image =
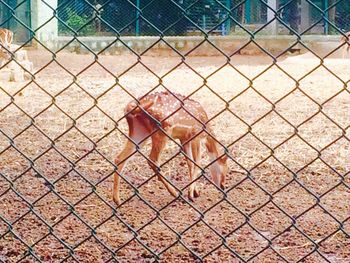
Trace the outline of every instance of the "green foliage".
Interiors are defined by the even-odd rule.
[[[66,20],[66,24],[75,31],[77,31],[79,36],[80,35],[93,35],[96,33],[94,29],[93,22],[89,22],[91,18],[92,17],[90,17],[86,15],[80,15],[76,13],[76,12],[69,8],[69,9],[66,10],[66,12],[68,19]],[[73,32],[67,27],[63,24],[59,24],[59,31],[62,33],[71,35]]]
[[[338,4],[337,3],[336,9],[335,20],[337,28],[345,32],[350,30],[350,5],[348,1],[343,1]],[[337,30],[333,29],[331,30],[335,31]],[[332,3],[335,1],[333,0],[331,3]]]

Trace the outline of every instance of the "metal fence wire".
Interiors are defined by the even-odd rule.
[[[305,44],[304,37],[321,24],[331,34],[343,35],[349,24],[348,1],[303,1],[311,10],[312,22],[307,29],[293,28],[282,11],[301,1],[282,1],[276,11],[269,7],[270,1],[193,1],[180,0],[158,1],[59,1],[57,6],[50,0],[27,1],[0,1],[1,27],[12,27],[16,36],[16,24],[28,31],[22,45],[12,51],[12,58],[0,68],[2,76],[10,64],[25,71],[30,80],[22,82],[0,82],[0,262],[7,262],[304,262],[350,262],[350,244],[349,107],[350,109],[348,59],[328,59],[347,45],[339,42],[330,53],[321,55],[316,47]],[[129,138],[124,108],[131,99],[140,104],[140,97],[164,90],[176,99],[181,110],[185,110],[186,116],[200,122],[201,130],[214,140],[220,153],[210,160],[204,151],[202,161],[195,161],[186,154],[183,146],[161,127],[162,120],[155,120],[147,110],[143,111],[168,139],[168,145],[157,165],[148,157],[149,145],[137,146],[129,158],[134,157],[121,174],[121,205],[116,205],[112,199],[113,176],[121,162],[114,164],[114,158]],[[255,30],[246,24],[247,3],[255,3],[261,18],[267,19],[267,13],[272,12],[280,27],[293,37],[292,44],[278,53],[269,52],[257,38],[273,21],[265,21]],[[105,31],[127,50],[127,55],[109,56],[101,55],[112,46],[108,45],[97,52],[83,42],[81,35],[98,35]],[[51,9],[52,15],[34,29],[17,14],[26,3]],[[57,51],[40,39],[39,31],[56,20],[60,33],[72,38]],[[240,31],[247,35],[247,41],[234,51],[228,52],[219,47],[211,35],[223,30],[231,36]],[[208,170],[223,154],[229,158],[225,189],[216,186]],[[166,35],[184,35],[193,31],[203,39],[184,53],[170,43]],[[199,197],[189,200],[186,194],[191,185],[184,160],[199,168],[200,174],[195,181],[201,192]],[[122,35],[156,35],[156,40],[141,52],[135,50]],[[24,67],[18,55],[24,46],[35,43],[41,49],[28,51],[35,64],[33,72]],[[185,106],[192,99],[199,101],[208,113],[208,121],[204,123]],[[170,50],[169,56],[147,56],[160,41]],[[81,44],[88,51],[87,56],[65,52],[72,42]],[[295,47],[305,49],[310,56],[303,59],[284,56]],[[171,196],[156,177],[160,176],[176,189],[178,197]],[[248,45],[254,45],[261,53],[259,57],[241,55]],[[203,47],[217,55],[211,57],[196,57],[191,55]],[[156,172],[147,167],[147,161],[156,166]],[[263,63],[250,64],[255,58]]]
[[[146,36],[159,35],[159,31],[168,36],[185,35],[197,35],[202,30],[214,35],[226,35],[233,31],[244,34],[244,30],[240,29],[239,24],[264,26],[272,19],[268,17],[269,9],[266,1],[254,0],[243,1],[239,0],[214,0],[198,1],[194,0],[164,1],[159,0],[151,1],[93,1],[76,0],[72,1],[60,1],[57,10],[57,15],[65,23],[59,23],[60,34],[71,34],[70,30],[65,24],[76,30],[84,24],[89,23],[85,28],[79,30],[80,35],[108,34],[114,34],[116,29],[121,35],[142,35]],[[347,1],[339,1],[320,0],[311,2],[310,6],[306,5],[310,18],[310,23],[315,24],[306,34],[337,34],[337,30],[333,30],[323,18],[325,15],[339,30],[350,31],[349,14],[349,7]],[[279,0],[277,4],[279,20],[284,22],[279,23],[279,34],[285,34],[288,29],[284,27],[284,23],[300,34],[305,29],[301,24],[301,13],[305,7],[299,5],[300,1]],[[94,19],[97,10],[99,15],[103,20],[102,24],[99,19]],[[141,17],[138,10],[142,11]],[[87,22],[93,20],[92,24]]]

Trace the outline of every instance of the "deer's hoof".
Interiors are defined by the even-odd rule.
[[[200,196],[200,192],[197,186],[195,186],[194,189],[190,190],[189,189],[188,195],[188,199],[193,202],[194,202],[195,198],[199,197]]]
[[[118,197],[113,197],[114,204],[115,203],[118,207],[121,203],[120,198]]]
[[[188,199],[192,202],[194,202],[194,196],[190,194],[188,195]]]
[[[194,197],[197,198],[200,196],[200,192],[198,188],[199,187],[195,187],[194,192]]]

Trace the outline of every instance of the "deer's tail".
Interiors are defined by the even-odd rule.
[[[144,109],[144,111],[146,110],[147,111],[155,102],[153,99],[152,101],[146,100],[141,100],[139,104],[135,101],[130,102],[126,107],[124,113],[125,111],[125,114],[129,113],[133,114],[137,114],[142,112]]]

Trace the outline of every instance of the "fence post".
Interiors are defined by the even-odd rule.
[[[310,24],[310,5],[309,3],[305,1],[301,1],[301,31],[304,31],[309,28]]]
[[[140,35],[140,10],[139,12],[140,6],[140,0],[137,0],[136,3],[137,8],[136,11],[136,20],[135,31],[135,35],[138,36]]]
[[[202,25],[204,32],[206,29],[206,16],[204,13],[202,16],[202,24],[204,25]]]
[[[269,30],[271,34],[276,35],[277,35],[278,31],[278,22],[276,18],[275,20],[275,13],[272,11],[276,11],[278,7],[277,2],[277,0],[268,0],[268,6],[271,8],[268,8],[267,13],[267,20],[268,22],[272,21],[269,25]]]
[[[329,18],[329,11],[326,9],[328,9],[329,5],[329,0],[324,0],[324,10],[327,10],[325,13],[325,16],[328,20]],[[324,21],[324,34],[327,35],[328,35],[329,31],[329,26],[328,21]]]
[[[45,1],[45,3],[40,0],[34,0],[30,1],[32,14],[31,19],[32,29],[35,33],[36,37],[41,41],[48,43],[55,44],[58,34],[58,21],[55,19],[50,20],[54,13],[53,9],[56,9],[58,5],[58,0],[49,0]],[[48,5],[51,7],[49,9]],[[41,25],[45,24],[45,26]]]
[[[251,0],[246,0],[245,5],[245,22],[248,24],[250,24],[251,20]]]
[[[228,21],[227,19],[226,24],[226,35],[229,35],[231,30],[231,21],[230,14],[231,16],[231,11],[228,11],[227,14]],[[231,0],[226,0],[226,5],[227,9],[231,10]]]

